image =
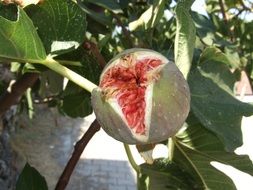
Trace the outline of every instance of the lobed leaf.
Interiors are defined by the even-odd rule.
[[[215,161],[224,164],[233,166],[237,169],[252,175],[253,173],[253,166],[251,161],[247,155],[240,156],[233,153],[229,153],[224,150],[222,142],[211,132],[204,128],[198,120],[192,116],[190,116],[187,122],[188,126],[187,130],[177,136],[175,143],[174,161],[180,165],[181,169],[184,169],[186,172],[191,173],[194,178],[202,187],[202,189],[236,189],[236,187],[232,180],[226,175],[212,166],[210,162]]]
[[[242,143],[241,120],[243,116],[249,116],[253,114],[253,106],[241,102],[234,97],[232,89],[235,82],[235,77],[230,71],[228,66],[224,64],[225,59],[225,55],[219,52],[217,57],[217,52],[212,49],[208,48],[201,54],[200,63],[197,68],[190,73],[188,81],[190,86],[191,94],[191,109],[195,115],[203,125],[205,127],[215,133],[220,138],[224,145],[227,151],[232,151],[236,148],[243,144]]]
[[[0,44],[1,42],[0,49],[0,60],[16,60],[26,62],[33,62],[40,61],[46,59],[46,53],[43,45],[32,22],[25,12],[21,8],[14,5],[6,5],[0,4]]]
[[[80,8],[77,4],[72,1],[58,0],[48,0],[36,5],[31,5],[25,8],[25,10],[32,20],[34,24],[38,29],[38,33],[45,47],[47,54],[59,54],[67,52],[77,48],[84,40],[86,29],[86,15]]]

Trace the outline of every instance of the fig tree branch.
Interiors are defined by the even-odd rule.
[[[106,63],[103,56],[101,55],[97,46],[95,43],[88,41],[86,42],[85,42],[83,46],[84,46],[84,48],[90,51],[91,51],[92,55],[97,59],[98,63],[101,67],[102,68],[104,68],[106,64]]]
[[[243,8],[245,10],[249,11],[253,11],[252,9],[246,6],[243,0],[239,0],[239,2]]]
[[[244,2],[243,0],[239,0],[239,4],[240,3],[242,8],[240,10],[238,7],[238,13],[233,16],[232,19],[237,17],[245,11],[253,12],[253,7],[251,8],[247,7]]]
[[[120,18],[119,15],[116,14],[111,11],[112,16],[116,19],[117,25],[119,25],[122,29],[123,34],[124,34],[128,41],[129,45],[131,48],[135,46],[134,45],[132,41],[131,35],[128,29],[125,27]]]
[[[78,142],[77,142],[75,146],[74,151],[65,168],[61,176],[60,177],[55,189],[56,190],[64,190],[68,183],[74,169],[83,151],[88,143],[95,134],[96,132],[100,130],[100,126],[97,121],[96,119],[91,125],[87,131]]]
[[[6,91],[0,98],[0,118],[10,107],[10,106],[14,105],[18,103],[22,96],[29,87],[33,86],[39,77],[39,74],[37,73],[26,73],[12,85],[10,92]]]
[[[228,30],[228,34],[229,32],[231,42],[235,41],[234,40],[234,32],[232,28],[228,26],[229,19],[225,9],[225,2],[223,0],[219,0],[219,3],[221,11],[224,21],[225,24],[229,27]]]
[[[227,15],[225,9],[223,0],[219,0],[219,4],[221,9],[222,16],[224,20],[225,24],[228,24],[228,20]]]

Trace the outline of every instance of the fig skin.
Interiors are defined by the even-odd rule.
[[[167,60],[168,62],[164,65],[160,72],[158,80],[154,81],[153,85],[152,104],[150,124],[147,128],[146,135],[134,134],[132,130],[127,126],[126,122],[114,109],[110,103],[105,100],[101,88],[97,88],[92,91],[91,100],[94,111],[97,119],[102,128],[111,136],[117,140],[129,144],[147,144],[160,142],[174,136],[182,126],[189,113],[190,107],[190,93],[188,85],[182,74],[173,62],[169,61],[162,55],[152,50],[136,48],[124,51],[111,60],[105,68],[100,77],[102,77],[107,67],[117,59],[131,53],[146,52],[149,56],[149,52],[158,54],[162,58]]]

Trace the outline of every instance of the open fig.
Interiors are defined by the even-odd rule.
[[[95,114],[98,121],[102,127],[109,135],[118,140],[130,144],[143,144],[160,142],[176,134],[183,124],[189,112],[190,106],[190,94],[188,85],[182,74],[173,62],[171,62],[161,54],[151,50],[143,49],[132,49],[122,52],[110,61],[101,74],[99,88],[92,90],[92,103]]]

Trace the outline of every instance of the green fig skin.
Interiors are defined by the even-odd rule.
[[[149,132],[149,139],[150,143],[158,142],[162,140],[165,140],[175,135],[183,125],[184,122],[188,115],[190,108],[190,93],[188,85],[183,76],[174,63],[170,62],[166,64],[161,73],[160,78],[154,86],[153,90],[152,107],[151,118],[151,122]]]
[[[149,128],[147,127],[145,135],[134,135],[132,130],[127,126],[126,122],[104,98],[101,88],[97,88],[92,91],[91,100],[94,111],[97,119],[104,131],[117,140],[129,144],[147,144],[160,142],[169,138],[175,135],[183,125],[183,124],[187,117],[190,109],[190,93],[188,85],[182,74],[173,62],[168,61],[161,70],[159,74],[159,78],[153,82],[152,107],[150,115],[151,116]],[[149,55],[149,52],[154,53],[154,51],[145,49],[138,49],[134,48],[123,52],[110,61],[105,69],[115,60],[127,54],[144,51]],[[164,58],[161,54],[155,52],[155,53]],[[100,77],[103,77],[104,71]]]

